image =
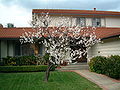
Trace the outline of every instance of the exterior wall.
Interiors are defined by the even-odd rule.
[[[64,21],[65,18],[67,20],[69,17],[69,23],[65,26],[76,26],[76,19],[79,17],[72,17],[66,16],[64,17],[60,16],[62,17],[58,16],[51,16],[51,19],[52,23],[51,21],[50,26],[57,26],[59,22]],[[86,18],[86,26],[92,26],[92,18]],[[103,17],[101,21],[102,24],[100,25],[105,26],[105,22]],[[64,18],[63,20],[61,19]],[[64,25],[63,24],[63,26],[64,26]]]
[[[106,26],[105,19],[106,18],[101,18],[101,27],[105,27]]]
[[[18,42],[13,40],[0,40],[0,59],[4,57],[11,56],[27,55],[34,55],[35,53],[32,46],[31,48],[30,45],[25,45],[25,48],[23,44],[22,46],[19,44],[19,40]],[[41,47],[39,49],[39,53],[40,55],[44,55],[45,53],[44,49],[46,48],[42,45],[38,46]],[[23,47],[24,48],[19,48],[22,47]]]
[[[39,47],[39,53],[37,53],[41,56],[45,55],[45,46],[42,44],[40,44]]]
[[[88,60],[94,56],[105,56],[116,55],[120,55],[120,38],[111,38],[113,39],[109,39],[102,41],[102,42],[95,45],[88,50]]]
[[[120,18],[105,18],[105,23],[106,21],[105,25],[106,23],[106,27],[120,27]]]
[[[0,61],[1,59],[1,39],[0,41]]]
[[[72,17],[71,24],[71,26],[75,26],[76,24],[76,17]]]
[[[120,17],[115,18],[117,17],[104,17],[102,18],[101,19],[101,27],[120,27]],[[57,26],[57,22],[58,22],[62,21],[60,17],[63,17],[62,15],[60,16],[51,16],[51,21],[52,21],[50,25],[51,26]],[[66,19],[69,18],[70,18],[70,20],[68,24],[69,26],[73,26],[76,25],[76,18],[81,16],[74,17],[68,16],[64,16]],[[86,19],[86,26],[92,26],[92,18],[94,17],[85,17]],[[36,15],[38,15],[37,13]]]
[[[1,46],[0,44],[1,48],[0,46],[1,50],[1,58],[8,56],[7,55],[7,40],[3,41],[1,41]]]
[[[101,18],[101,27],[120,27],[120,18],[118,17],[119,18],[113,17],[104,17],[106,18]],[[63,16],[51,16],[51,21],[52,21],[50,25],[51,26],[57,26],[58,22],[65,21],[61,19]],[[76,18],[78,18],[78,17],[64,16],[64,20],[65,19],[69,18],[70,21],[69,22],[66,26],[75,26],[76,24]],[[85,17],[86,19],[86,26],[92,26],[92,18],[94,17]]]
[[[76,24],[75,18],[72,18],[72,17],[67,17],[67,16],[63,17],[62,16],[61,17],[60,16],[51,16],[51,20],[52,22],[50,23],[50,26],[58,26],[60,22],[62,22],[63,21],[64,23],[65,19],[66,19],[67,22],[69,20],[69,23],[66,25],[65,26],[73,26],[74,24]],[[69,19],[68,18],[69,18]],[[63,26],[64,26],[64,25]]]
[[[68,21],[68,18],[69,18],[69,23],[66,25],[65,26],[72,26],[72,23],[75,22],[76,23],[76,21],[74,20],[75,18],[73,18],[69,16],[64,16],[64,17],[63,16],[52,16],[50,18],[51,19],[51,22],[49,23],[49,27],[53,26],[52,27],[58,26],[60,24],[60,22],[66,21],[65,20]],[[42,27],[43,26],[43,23],[40,23]],[[41,18],[41,16],[38,17]],[[34,18],[33,19],[34,19]],[[64,25],[63,26],[64,26]]]
[[[8,56],[13,56],[14,54],[14,48],[13,41],[8,41],[7,45],[8,43]]]
[[[86,18],[86,26],[92,26],[92,18]]]
[[[8,56],[13,56],[14,54],[14,46],[12,41],[2,40],[1,39],[1,44],[0,42],[1,46],[0,44],[0,50],[1,54],[0,52],[1,56],[0,54],[1,58]]]
[[[120,27],[120,18],[101,18],[101,27]],[[86,26],[92,26],[92,18],[86,18]]]

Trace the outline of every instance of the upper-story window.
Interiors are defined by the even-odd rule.
[[[99,18],[93,18],[92,21],[92,26],[95,27],[101,27],[101,19]]]
[[[76,23],[77,25],[81,27],[85,27],[86,25],[86,19],[83,17],[79,17],[81,18],[77,18]]]

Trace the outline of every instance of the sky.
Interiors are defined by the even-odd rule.
[[[30,27],[29,23],[31,19],[32,13],[32,9],[69,9],[86,10],[93,10],[93,8],[97,8],[97,10],[108,11],[120,11],[120,0],[0,0],[0,22],[5,28],[7,25],[7,23],[13,23],[15,27]]]

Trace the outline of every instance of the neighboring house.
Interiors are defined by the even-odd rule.
[[[94,10],[70,10],[52,9],[33,9],[32,14],[32,15],[36,15],[40,16],[41,13],[48,13],[51,15],[52,19],[51,19],[52,21],[51,26],[57,26],[57,22],[61,21],[59,17],[70,18],[70,20],[68,24],[68,26],[73,26],[78,25],[84,27],[88,26],[91,27],[96,27],[96,31],[97,37],[101,38],[102,40],[102,42],[98,44],[97,44],[90,49],[88,53],[88,58],[91,58],[92,56],[101,55],[105,55],[105,56],[117,54],[119,55],[120,53],[120,41],[119,37],[120,33],[120,12],[104,11],[97,11],[94,7]],[[7,56],[11,56],[26,55],[38,54],[42,55],[44,50],[42,45],[26,44],[21,45],[19,41],[19,38],[21,34],[25,32],[23,31],[32,31],[32,28],[2,28],[1,26],[0,31],[0,58],[2,58]],[[34,17],[33,18],[34,20]]]

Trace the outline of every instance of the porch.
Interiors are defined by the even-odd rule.
[[[40,45],[34,43],[34,44],[29,43],[23,44],[20,43],[19,40],[13,39],[14,40],[10,39],[3,39],[5,40],[0,40],[0,56],[1,60],[3,57],[12,56],[23,56],[36,55],[36,54],[39,55],[43,55],[44,53],[44,46],[42,44],[38,44]]]

